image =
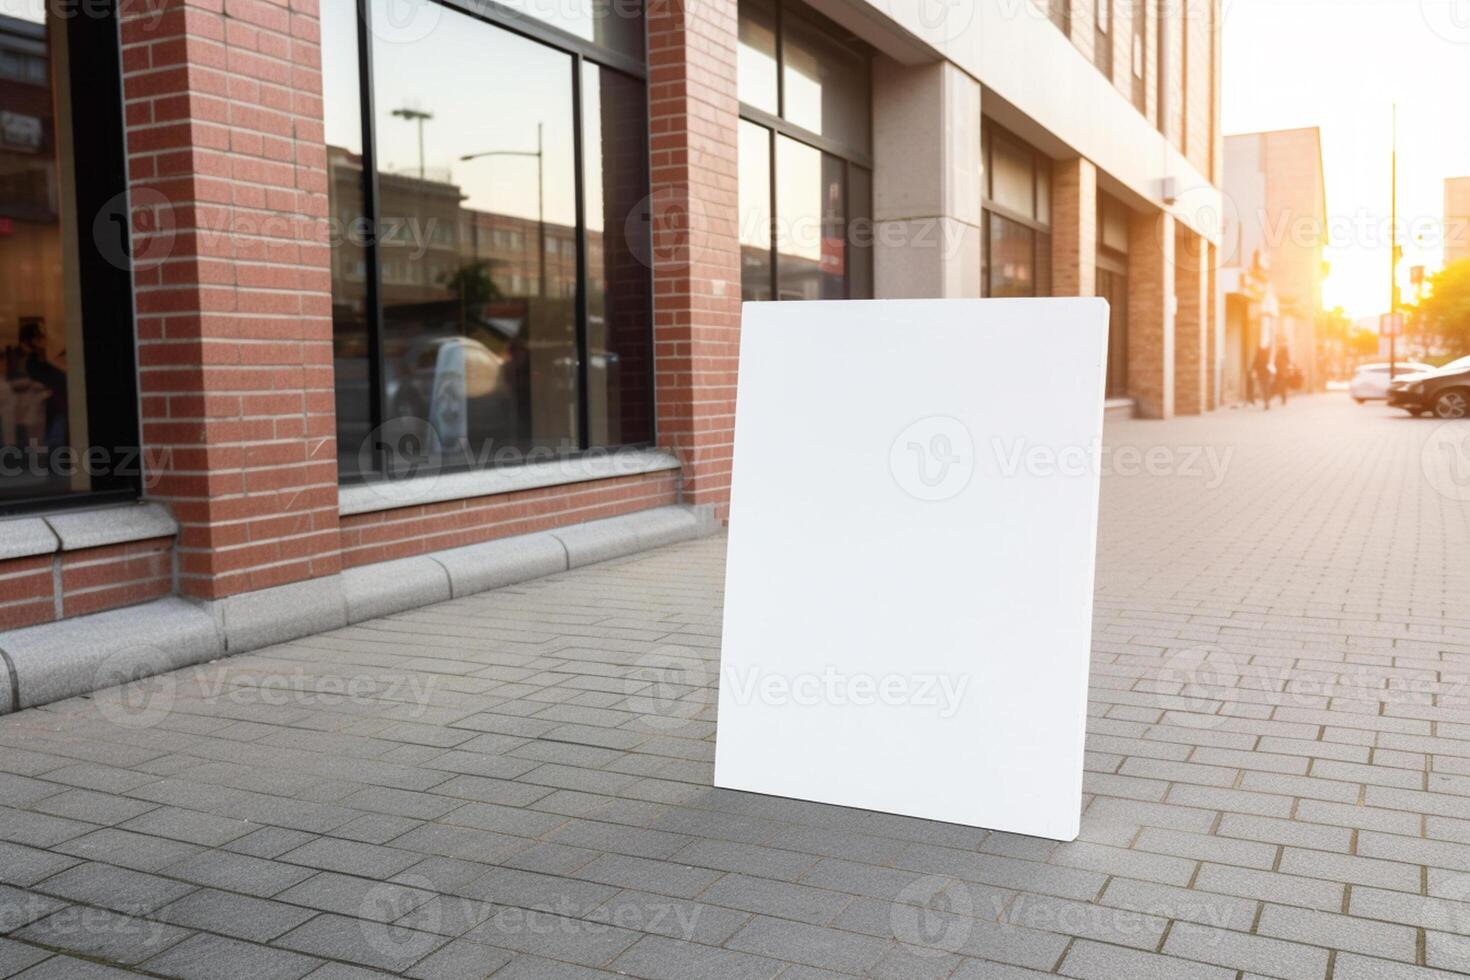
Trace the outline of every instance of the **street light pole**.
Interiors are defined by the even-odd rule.
[[[395,117],[417,123],[418,161],[418,176],[421,181],[425,178],[424,127],[424,122],[433,119],[432,113],[425,111],[406,107],[392,110],[391,114]]]
[[[1399,308],[1399,288],[1397,282],[1397,268],[1399,257],[1397,218],[1397,105],[1395,101],[1392,110],[1391,166],[1391,242],[1390,265],[1390,312],[1389,316],[1390,336],[1390,380],[1394,379],[1396,372],[1396,347],[1399,328],[1398,314]]]
[[[541,296],[545,298],[547,282],[546,249],[546,236],[544,216],[544,152],[543,137],[544,123],[537,122],[537,149],[533,151],[493,150],[461,155],[459,159],[464,162],[482,158],[504,156],[535,157],[537,162],[538,208],[538,234],[537,238],[539,255],[538,274]]]

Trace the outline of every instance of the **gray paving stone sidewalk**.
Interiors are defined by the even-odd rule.
[[[406,613],[0,720],[0,978],[95,980],[124,976],[349,980],[395,974],[416,978],[816,978],[836,976],[1018,980],[1025,977],[1409,980],[1470,970],[1470,461],[1465,433],[1324,395],[1278,409],[1110,427],[1105,466],[1083,837],[1069,844],[710,788],[724,540],[713,538]]]

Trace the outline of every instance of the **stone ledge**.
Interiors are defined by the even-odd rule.
[[[224,639],[227,653],[244,652],[345,626],[349,621],[341,574],[312,579],[197,603],[197,607],[209,616]]]
[[[18,707],[30,707],[88,693],[142,677],[218,658],[226,651],[223,639],[208,615],[197,606],[174,596],[144,604],[0,633],[0,648],[15,669]]]
[[[524,582],[580,566],[710,534],[720,529],[711,508],[671,505],[572,526],[349,569],[339,574],[204,602],[169,597],[130,607],[0,633],[0,714],[84,694],[154,674],[327,631],[372,618]],[[7,663],[14,665],[16,681],[13,689]]]
[[[345,485],[339,489],[339,515],[345,516],[509,493],[518,491],[679,469],[680,465],[676,457],[666,451],[654,449],[611,451],[572,459],[497,468],[434,474],[420,477]]]
[[[62,551],[71,551],[163,537],[172,537],[177,534],[178,525],[162,505],[155,503],[139,503],[105,508],[71,511],[49,515],[44,518],[56,535]]]
[[[449,575],[445,569],[431,554],[365,565],[344,570],[341,575],[342,591],[346,605],[346,623],[351,624],[450,599],[452,595]]]
[[[37,517],[22,517],[0,521],[0,560],[6,560],[54,554],[60,546],[57,536],[44,519]]]
[[[568,568],[566,549],[553,533],[548,531],[490,541],[434,553],[428,556],[442,568],[448,578],[452,594],[455,598],[506,586],[564,571]]]
[[[134,503],[0,520],[0,560],[66,552],[165,537],[175,537],[178,525],[163,506],[156,503]]]

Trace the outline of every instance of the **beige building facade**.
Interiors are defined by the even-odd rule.
[[[1226,317],[1221,377],[1222,390],[1229,401],[1248,398],[1247,376],[1256,347],[1286,345],[1302,375],[1305,390],[1319,390],[1326,382],[1319,351],[1327,219],[1320,135],[1315,127],[1227,136],[1224,141],[1225,184],[1224,276]]]
[[[1444,249],[1443,260],[1445,265],[1470,257],[1470,176],[1445,179],[1444,197]]]
[[[1217,403],[1222,147],[1218,128],[1219,4],[1096,1],[941,4],[922,0],[814,0],[809,4],[742,1],[740,66],[743,292],[745,299],[792,298],[778,269],[795,261],[784,244],[779,188],[792,182],[778,157],[803,93],[792,85],[791,43],[774,24],[816,24],[868,63],[871,129],[843,147],[821,147],[848,160],[848,189],[856,170],[871,191],[871,292],[836,288],[820,295],[860,298],[1102,295],[1113,303],[1108,392],[1112,412],[1158,417],[1207,411]],[[774,138],[775,178],[766,183],[764,158]],[[767,61],[781,69],[773,88],[761,74]],[[851,220],[862,202],[848,196],[849,239],[854,240]]]

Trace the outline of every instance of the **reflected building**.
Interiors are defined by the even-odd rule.
[[[1237,401],[1247,398],[1250,366],[1257,347],[1287,345],[1307,391],[1319,390],[1326,384],[1322,292],[1327,269],[1323,256],[1328,227],[1319,129],[1308,128],[1234,135],[1225,138],[1226,170],[1225,193],[1232,207],[1226,209],[1225,322],[1222,369],[1227,399]]]

